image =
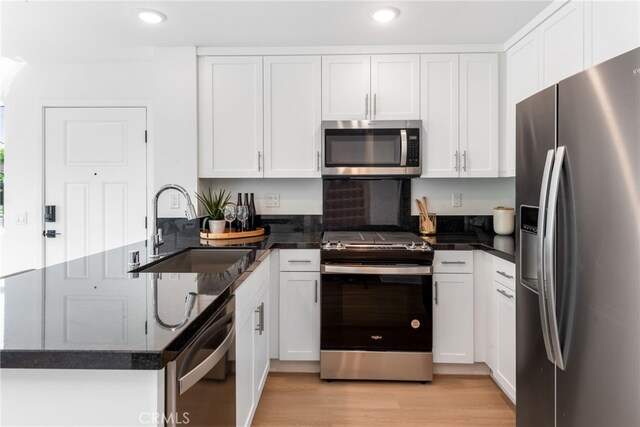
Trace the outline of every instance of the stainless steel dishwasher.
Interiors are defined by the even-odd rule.
[[[231,295],[208,323],[174,359],[168,363],[166,371],[166,388],[165,421],[168,427],[187,425],[191,427],[200,426],[236,426],[236,383],[232,357],[235,350],[235,296]]]

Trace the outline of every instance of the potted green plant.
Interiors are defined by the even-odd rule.
[[[231,198],[231,192],[227,193],[226,190],[220,189],[217,193],[213,193],[209,187],[208,191],[201,194],[195,193],[196,197],[206,211],[208,226],[211,233],[223,233],[225,228],[224,212],[224,208],[229,202]]]

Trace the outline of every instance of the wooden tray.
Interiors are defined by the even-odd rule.
[[[212,233],[200,232],[200,238],[207,240],[217,240],[236,239],[252,237],[260,236],[264,235],[265,231],[264,228],[259,227],[254,230],[242,232],[232,232],[226,229],[224,233]]]

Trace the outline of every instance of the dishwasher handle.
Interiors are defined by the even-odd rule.
[[[181,367],[177,381],[177,394],[182,395],[207,374],[212,368],[216,366],[228,351],[233,343],[235,336],[235,312],[233,311],[214,322],[195,340],[188,350]],[[231,325],[227,334],[221,343],[214,351],[195,367],[187,373],[183,373],[184,369],[188,367],[197,354],[207,343],[212,338],[229,325]],[[230,300],[224,307],[235,303],[233,295]]]

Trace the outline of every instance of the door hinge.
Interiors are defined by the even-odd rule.
[[[148,323],[149,322],[145,321],[145,335],[149,334],[148,333]]]
[[[144,136],[144,140],[146,144],[148,141],[148,133],[146,129],[145,131]]]
[[[147,222],[148,222],[148,218],[149,217],[145,216],[145,229],[149,228],[148,227]]]

